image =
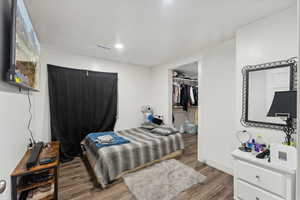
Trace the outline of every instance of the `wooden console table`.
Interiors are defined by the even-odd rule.
[[[11,175],[11,194],[12,200],[17,200],[18,196],[21,192],[28,191],[33,189],[51,184],[55,185],[54,186],[54,193],[51,195],[43,199],[53,199],[57,200],[58,198],[58,177],[59,155],[59,142],[52,142],[50,143],[50,147],[44,148],[42,150],[40,154],[39,159],[49,157],[56,157],[55,161],[51,163],[42,165],[37,164],[36,166],[29,169],[26,169],[26,163],[30,155],[31,151],[32,150],[27,150],[23,157],[14,170]],[[53,176],[51,179],[43,181],[37,183],[21,185],[19,183],[19,179],[24,176],[28,177],[29,176],[33,176],[38,173],[41,172],[47,171],[48,170],[52,172]]]

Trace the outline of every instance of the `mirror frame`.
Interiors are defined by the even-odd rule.
[[[297,88],[297,62],[296,58],[290,58],[292,59],[278,61],[256,65],[251,65],[243,67],[242,71],[243,79],[242,105],[242,111],[241,124],[246,127],[256,127],[273,129],[282,130],[282,129],[287,126],[285,124],[281,124],[268,122],[264,122],[249,120],[248,117],[248,108],[249,86],[249,73],[255,71],[267,70],[270,69],[286,67],[290,67],[290,90],[296,90]],[[294,124],[296,127],[296,120],[294,120]]]

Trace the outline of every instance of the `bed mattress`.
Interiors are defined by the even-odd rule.
[[[96,176],[98,181],[104,189],[111,181],[116,179],[118,175],[127,170],[133,169],[138,167],[142,165],[161,158],[176,151],[184,149],[184,145],[182,137],[180,133],[175,134],[167,136],[161,136],[150,133],[151,132],[147,130],[142,128],[135,128],[115,132],[116,134],[129,140],[131,143],[100,148],[97,148],[94,142],[92,142],[89,138],[85,138],[82,143],[86,147],[88,159],[93,170]]]

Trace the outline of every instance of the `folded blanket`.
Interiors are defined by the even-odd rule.
[[[97,148],[100,148],[108,146],[117,145],[125,144],[130,142],[130,141],[124,138],[117,135],[116,133],[112,132],[99,132],[97,133],[91,133],[86,136],[87,138],[88,139],[94,142]],[[98,138],[101,136],[110,136],[114,139],[109,143],[99,143]]]
[[[149,131],[151,132],[151,133],[163,136],[167,136],[172,135],[178,133],[178,130],[177,129],[173,127],[162,126],[160,127],[155,128]]]
[[[146,130],[151,130],[157,127],[158,127],[158,125],[151,122],[145,122],[141,124],[141,128],[148,129]]]

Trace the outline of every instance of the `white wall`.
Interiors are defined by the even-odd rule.
[[[143,118],[141,111],[141,106],[147,104],[151,104],[151,95],[148,89],[151,87],[149,74],[151,69],[142,67],[122,64],[94,58],[75,55],[47,47],[42,49],[42,56],[40,92],[34,92],[30,94],[33,106],[33,121],[31,126],[37,140],[49,141],[51,137],[50,124],[48,90],[47,77],[47,64],[51,64],[66,67],[72,67],[80,69],[87,69],[96,71],[111,72],[116,72],[119,76],[119,118],[116,125],[116,129],[130,128],[139,126]],[[28,110],[29,106],[26,92],[19,92],[17,87],[11,86],[0,80],[0,131],[2,138],[0,141],[0,155],[2,162],[0,168],[0,179],[6,179],[8,187],[4,194],[0,194],[0,199],[6,200],[10,198],[10,174],[25,152],[29,139],[29,134],[27,130],[27,125],[29,117]]]
[[[237,130],[247,129],[255,136],[259,134],[263,135],[263,139],[267,142],[282,142],[284,137],[283,132],[274,130],[257,128],[244,128],[240,123],[240,118],[242,110],[242,97],[241,93],[242,89],[242,80],[241,69],[246,65],[252,65],[275,61],[290,58],[298,55],[297,46],[297,14],[296,3],[294,7],[257,21],[239,29],[236,34],[236,61],[237,65],[236,70],[236,77],[237,82],[236,87],[236,127]]]
[[[0,146],[0,156],[1,160],[0,169],[0,178],[7,180],[7,189],[4,194],[0,194],[0,199],[6,200],[10,198],[10,175],[12,171],[25,152],[29,139],[27,129],[27,124],[29,116],[28,111],[28,106],[27,95],[20,93],[0,92],[0,131],[1,135]]]
[[[203,54],[201,65],[199,98],[200,102],[199,123],[200,128],[199,135],[199,160],[204,161],[213,166],[229,173],[232,171],[232,160],[230,156],[231,151],[237,148],[238,144],[235,134],[237,131],[246,129],[252,133],[254,137],[258,134],[262,135],[266,143],[277,142],[283,142],[284,134],[280,131],[258,128],[246,128],[241,125],[240,121],[242,110],[242,76],[241,71],[244,66],[257,64],[290,58],[298,55],[297,46],[297,13],[296,8],[290,8],[281,12],[257,21],[240,28],[236,34],[236,43],[235,54],[232,54],[233,49],[229,42],[211,50],[208,55]],[[223,71],[226,67],[223,66],[227,66],[228,71]],[[231,100],[228,96],[236,97]],[[219,105],[217,99],[221,99]],[[218,77],[213,78],[213,74]],[[226,95],[222,99],[221,95]],[[235,56],[236,62],[233,61]],[[224,91],[228,92],[227,96]],[[217,106],[213,107],[214,103]],[[231,124],[234,120],[234,125]]]
[[[170,94],[170,90],[169,86],[171,79],[171,73],[168,68],[164,68],[154,67],[156,68],[152,68],[151,75],[150,74],[151,80],[151,93],[152,95],[151,100],[151,104],[153,107],[155,112],[158,112],[163,115],[164,119],[166,122],[170,122],[171,118],[170,114],[171,110],[171,108],[169,108]]]
[[[204,161],[211,165],[224,171],[231,172],[231,164],[230,153],[235,147],[233,142],[235,129],[235,69],[235,43],[233,39],[219,44],[218,46],[207,49],[200,52],[194,56],[189,57],[185,59],[181,59],[165,65],[152,67],[152,93],[155,97],[153,103],[154,108],[163,113],[167,122],[171,124],[172,102],[171,77],[172,77],[171,70],[179,66],[193,62],[198,62],[199,96],[199,131],[198,144],[199,148],[198,155],[199,160]]]
[[[10,44],[10,33],[9,33],[11,22],[11,0],[1,0],[0,3],[0,133],[1,137],[0,142],[0,179],[3,179],[7,181],[7,188],[4,193],[0,194],[0,200],[10,200],[10,175],[12,171],[25,152],[26,146],[28,142],[27,121],[28,123],[28,104],[27,97],[24,93],[20,93],[17,88],[8,84],[4,80],[4,76],[9,66],[10,56],[7,48]]]
[[[187,63],[199,61],[199,130],[198,147],[199,145],[199,160],[206,161],[213,166],[230,173],[232,168],[230,153],[239,145],[235,136],[236,131],[246,129],[250,131],[254,136],[261,134],[266,142],[280,142],[284,139],[281,131],[257,128],[245,128],[240,123],[242,103],[242,77],[241,70],[243,66],[257,64],[279,60],[297,56],[297,9],[294,7],[264,18],[240,28],[236,34],[235,48],[232,47],[233,40],[222,43],[216,47],[201,51],[197,55],[185,59],[181,59],[162,66],[157,66],[152,68],[152,93],[154,97],[153,105],[155,109],[163,113],[167,122],[171,123],[171,87],[169,87],[171,80],[171,75],[170,70]],[[211,105],[217,103],[218,98],[223,99],[219,95],[224,95],[223,91],[229,91],[229,95],[225,95],[224,103],[219,103],[214,107]],[[222,71],[227,67],[228,71]],[[217,106],[222,104],[222,108]],[[223,113],[229,113],[224,116]],[[221,73],[225,73],[224,77]]]
[[[50,131],[49,106],[47,70],[47,64],[51,64],[66,67],[70,67],[80,69],[85,69],[104,72],[114,72],[118,73],[119,79],[118,85],[119,89],[119,117],[115,128],[116,130],[121,129],[136,127],[141,124],[143,117],[141,111],[141,107],[146,104],[151,104],[150,99],[151,95],[148,89],[151,87],[149,74],[151,69],[142,67],[112,62],[91,57],[82,56],[64,52],[51,47],[46,47],[42,49],[41,83],[41,91],[36,94],[36,98],[34,99],[36,127],[35,131],[40,139],[47,141],[50,139],[51,132]]]
[[[232,167],[230,154],[235,148],[233,141],[235,140],[234,132],[235,132],[235,85],[235,40],[231,40],[221,44],[205,53],[201,61],[201,69],[199,75],[199,105],[200,109],[199,116],[199,130],[198,143],[199,153],[198,158],[202,161],[221,170],[231,173]]]

